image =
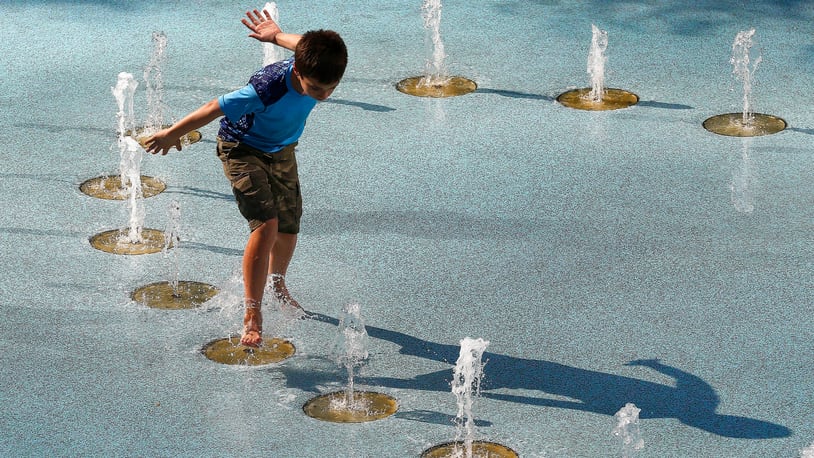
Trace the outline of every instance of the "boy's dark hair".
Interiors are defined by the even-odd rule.
[[[300,74],[308,78],[312,78],[321,84],[329,84],[339,82],[343,76],[347,63],[347,50],[343,40],[338,33],[330,30],[307,31],[302,37],[296,47],[294,56],[296,67]]]

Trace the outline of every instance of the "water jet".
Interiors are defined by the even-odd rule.
[[[592,40],[587,63],[587,71],[591,78],[591,87],[571,90],[560,94],[556,100],[563,105],[575,109],[594,111],[614,110],[628,107],[639,102],[639,97],[635,94],[625,90],[605,87],[605,64],[607,60],[605,53],[608,42],[607,31],[599,29],[596,25],[592,25]]]
[[[348,374],[348,383],[343,391],[333,392],[318,396],[308,401],[303,407],[305,414],[313,418],[325,421],[343,423],[356,423],[373,421],[385,418],[395,413],[398,409],[397,400],[385,394],[368,391],[355,391],[354,386],[354,370],[364,364],[368,357],[367,342],[368,335],[361,316],[359,304],[348,304],[343,309],[340,319],[338,336],[334,349],[337,363],[345,368]]]
[[[425,28],[433,48],[432,57],[427,62],[424,75],[411,77],[401,80],[396,86],[399,91],[414,96],[439,98],[463,95],[474,91],[478,88],[476,82],[461,76],[449,76],[444,62],[446,55],[440,33],[441,11],[442,7],[441,0],[425,0],[422,7],[422,14]]]

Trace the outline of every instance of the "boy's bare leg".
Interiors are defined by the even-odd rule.
[[[262,341],[262,315],[260,309],[267,278],[267,272],[269,268],[269,256],[277,235],[278,220],[276,218],[267,221],[253,231],[250,235],[244,251],[242,267],[243,268],[245,305],[244,328],[241,343],[248,346],[259,346]]]
[[[291,296],[285,285],[285,276],[296,246],[297,240],[297,234],[278,233],[272,248],[271,257],[271,261],[269,265],[268,275],[271,283],[270,287],[274,298],[284,305],[290,306],[301,310],[303,308]]]

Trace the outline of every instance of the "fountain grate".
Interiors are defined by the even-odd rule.
[[[142,241],[134,243],[127,240],[129,231],[128,229],[116,229],[102,232],[91,237],[90,242],[92,247],[105,252],[123,255],[133,255],[150,254],[160,252],[164,249],[165,244],[164,233],[159,230],[144,228],[141,233]]]
[[[80,184],[79,188],[81,192],[89,196],[109,200],[125,200],[129,198],[129,192],[127,188],[122,185],[121,175],[109,175],[89,179]],[[142,197],[146,198],[158,195],[166,189],[166,185],[161,181],[152,177],[141,175]]]
[[[396,87],[401,92],[410,95],[421,97],[443,98],[464,95],[472,92],[477,89],[477,84],[473,81],[461,76],[456,76],[445,78],[442,82],[435,84],[428,84],[424,82],[426,76],[416,76],[407,78],[399,82]]]
[[[581,88],[568,91],[559,95],[556,100],[563,105],[570,108],[592,111],[603,111],[620,109],[629,107],[638,103],[639,97],[635,94],[626,90],[610,88],[605,89],[602,93],[601,100],[597,101],[593,100],[589,95],[593,89],[590,88]]]
[[[177,287],[173,288],[172,282],[164,281],[141,286],[132,292],[131,297],[134,301],[152,308],[172,310],[177,310],[195,308],[206,302],[212,298],[218,293],[218,289],[211,285],[204,283],[192,281],[177,281]]]
[[[515,451],[503,445],[497,443],[485,441],[472,441],[472,457],[478,457],[501,458],[518,458],[519,456]],[[437,445],[426,450],[421,454],[421,458],[445,458],[450,457],[465,456],[466,447],[464,442],[451,442]]]
[[[749,137],[769,135],[783,131],[787,126],[786,121],[776,116],[758,113],[753,113],[748,123],[744,123],[743,118],[743,112],[739,113],[730,113],[713,116],[705,120],[702,125],[708,131],[721,135],[739,137]]]
[[[255,366],[276,363],[289,358],[295,354],[296,350],[293,344],[286,340],[275,338],[264,340],[262,345],[257,348],[250,347],[240,344],[240,337],[235,336],[227,338],[215,340],[205,345],[201,351],[207,359],[223,364]]]
[[[308,401],[303,407],[305,414],[313,418],[325,421],[340,423],[358,423],[379,420],[394,414],[398,409],[398,404],[395,399],[385,394],[367,391],[353,391],[353,400],[349,403],[346,391],[330,393],[316,397]]]

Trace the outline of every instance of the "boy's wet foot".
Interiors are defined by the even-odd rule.
[[[284,279],[283,275],[273,274],[270,279],[270,290],[273,301],[277,303],[281,311],[285,314],[289,314],[294,315],[298,318],[309,318],[310,314],[294,299],[291,296],[285,285]]]
[[[247,305],[243,322],[244,323],[243,332],[240,342],[243,345],[251,347],[259,347],[262,342],[262,315],[259,307]]]

